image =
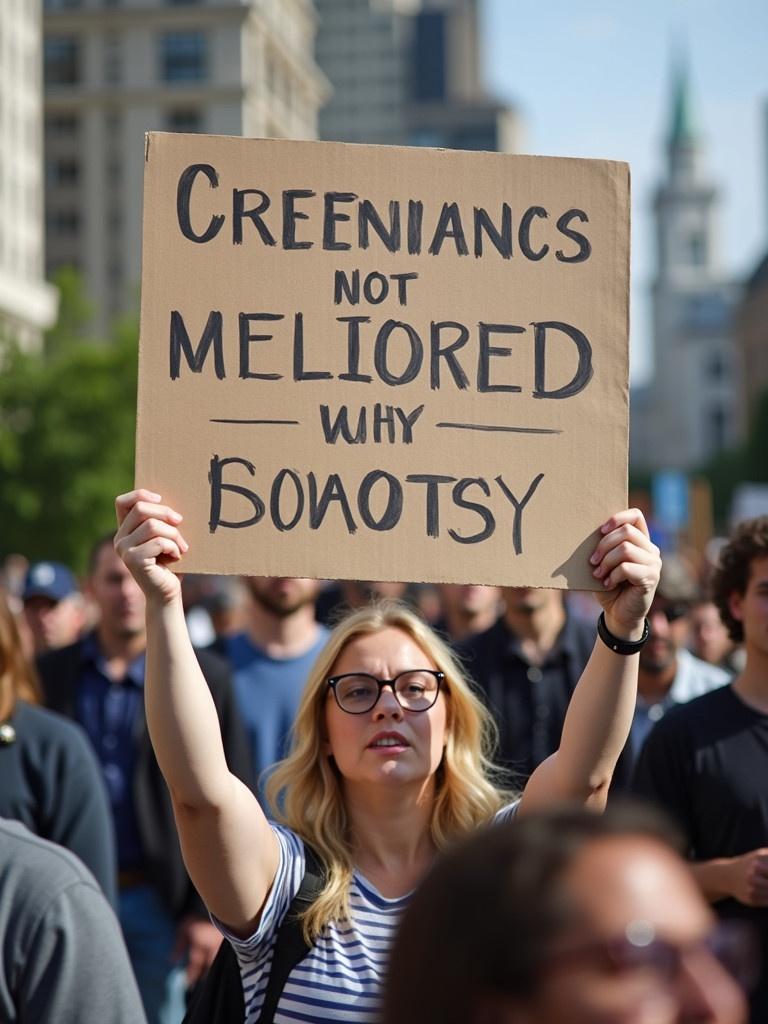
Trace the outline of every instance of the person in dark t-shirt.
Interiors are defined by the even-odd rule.
[[[652,730],[641,753],[632,783],[636,793],[656,801],[672,814],[685,832],[696,878],[721,917],[747,919],[756,927],[762,947],[763,970],[751,1003],[752,1024],[768,1021],[768,515],[743,523],[723,551],[713,582],[715,602],[734,642],[743,642],[746,655],[745,667],[730,686],[722,687],[670,711]]]

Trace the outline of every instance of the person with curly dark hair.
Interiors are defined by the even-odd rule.
[[[713,596],[733,640],[744,645],[745,665],[733,682],[672,711],[659,722],[646,741],[635,774],[634,791],[657,802],[673,815],[686,834],[694,871],[704,891],[722,918],[750,919],[759,930],[763,952],[763,973],[751,1007],[753,1023],[768,1021],[768,515],[743,522],[722,550],[712,583]]]
[[[755,563],[763,562],[768,566],[768,514],[744,522],[739,525],[729,543],[721,550],[719,560],[712,579],[712,596],[731,639],[738,644],[745,642],[745,630],[741,615],[732,609],[733,594],[743,595],[747,592]]]

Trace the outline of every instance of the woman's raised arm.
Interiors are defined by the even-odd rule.
[[[194,883],[210,911],[236,932],[249,935],[255,925],[279,865],[277,841],[253,793],[228,770],[215,706],[189,640],[182,606],[180,580],[169,568],[189,549],[179,530],[181,515],[162,503],[161,496],[141,488],[116,498],[118,529],[115,540],[116,549],[146,596],[147,644],[145,683],[146,716],[154,751],[171,794],[185,862]]]
[[[581,801],[598,809],[604,808],[616,763],[629,734],[636,703],[639,654],[617,654],[599,638],[572,696],[565,720],[559,749],[533,772],[523,793],[520,810],[524,811],[566,800]],[[643,636],[645,621],[659,578],[661,562],[658,549],[651,541],[643,515],[638,509],[629,509],[614,516],[601,527],[602,536],[591,559],[594,574],[604,590],[596,595],[603,607],[604,621],[610,634],[621,641],[639,641]]]

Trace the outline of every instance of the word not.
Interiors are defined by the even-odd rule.
[[[398,253],[405,249],[409,255],[420,255],[425,248],[430,255],[439,256],[446,241],[459,257],[469,255],[468,232],[475,258],[483,256],[486,243],[506,260],[513,257],[513,234],[524,258],[536,262],[548,255],[557,235],[570,241],[569,250],[555,249],[554,259],[567,264],[579,264],[591,257],[591,243],[583,233],[572,226],[572,222],[588,223],[589,219],[585,211],[571,207],[556,218],[554,235],[545,223],[550,213],[544,206],[532,205],[524,210],[514,233],[512,209],[505,201],[495,216],[481,206],[462,211],[457,202],[444,201],[425,229],[425,203],[418,199],[390,200],[384,216],[371,200],[347,191],[327,191],[320,200],[315,191],[303,187],[281,190],[278,210],[275,214],[271,195],[259,188],[232,188],[230,217],[232,245],[241,245],[244,240],[244,223],[248,222],[249,237],[269,247],[281,246],[283,250],[309,250],[317,244],[330,251],[368,249],[373,233],[387,252]],[[228,218],[222,212],[212,212],[195,187],[198,178],[208,179],[209,191],[219,188],[219,175],[214,165],[198,162],[187,167],[179,177],[177,188],[177,219],[181,234],[192,242],[204,245],[218,236]],[[192,190],[196,193],[194,227],[192,212]],[[355,212],[356,228],[353,236],[349,229]],[[299,237],[300,227],[310,235]]]
[[[356,315],[335,318],[344,332],[343,369],[307,369],[305,363],[305,335],[303,313],[295,313],[293,318],[292,373],[295,382],[337,379],[357,383],[372,383],[372,372],[386,385],[394,387],[409,384],[427,370],[431,390],[441,389],[445,372],[458,390],[469,389],[471,373],[475,389],[480,393],[520,393],[522,384],[492,380],[492,370],[498,362],[514,355],[511,345],[491,344],[495,335],[527,335],[527,328],[520,325],[478,322],[474,358],[467,352],[458,353],[467,347],[472,336],[469,327],[456,321],[430,321],[427,346],[416,328],[408,322],[389,319],[379,326],[372,344],[372,365],[361,368],[363,328],[371,322],[371,317]],[[534,374],[532,394],[534,398],[563,399],[576,395],[588,385],[593,375],[591,344],[585,334],[574,326],[558,321],[533,322]],[[173,309],[170,319],[169,346],[170,379],[180,378],[182,358],[193,373],[201,373],[212,349],[215,376],[221,380],[227,376],[224,355],[224,320],[221,311],[211,310],[199,341],[194,349],[182,313]],[[238,377],[242,379],[273,381],[284,379],[284,373],[257,371],[251,365],[255,346],[275,339],[273,333],[253,333],[259,323],[276,324],[285,319],[283,314],[256,312],[238,314]],[[553,335],[558,343],[576,346],[577,365],[571,379],[556,387],[548,386],[547,351]],[[328,339],[324,337],[317,347],[330,350]]]
[[[220,528],[241,529],[257,526],[266,520],[280,533],[293,531],[302,521],[313,531],[321,529],[332,507],[350,535],[357,533],[359,522],[371,531],[384,532],[396,529],[403,515],[407,492],[410,501],[421,490],[425,511],[425,535],[437,539],[441,533],[441,519],[447,499],[451,513],[456,510],[476,516],[481,524],[473,533],[462,532],[450,526],[447,535],[458,544],[478,544],[495,534],[499,516],[512,507],[511,537],[514,553],[519,556],[523,550],[523,513],[544,477],[541,472],[531,481],[522,497],[518,497],[499,474],[494,479],[495,489],[482,477],[461,478],[436,473],[408,474],[403,481],[387,471],[377,469],[369,472],[355,485],[345,484],[339,473],[329,473],[323,481],[312,471],[301,474],[293,468],[281,468],[269,484],[268,509],[266,500],[249,486],[232,482],[233,467],[238,467],[235,478],[241,480],[256,476],[255,464],[242,457],[221,457],[216,454],[211,458],[208,478],[210,486],[210,533]],[[247,514],[238,519],[223,519],[222,502],[224,493],[237,495],[247,502]],[[502,501],[502,513],[494,505]]]

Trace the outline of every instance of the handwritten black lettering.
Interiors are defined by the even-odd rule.
[[[221,311],[211,311],[209,315],[199,343],[194,351],[181,313],[173,309],[170,319],[169,351],[170,361],[170,376],[172,380],[177,380],[180,374],[181,353],[183,352],[188,365],[193,373],[201,373],[209,350],[212,344],[214,351],[214,368],[217,379],[225,379],[222,331],[223,320]]]
[[[198,174],[206,175],[211,188],[217,188],[219,183],[218,175],[214,167],[209,164],[193,164],[186,168],[180,176],[177,188],[177,218],[181,232],[187,238],[196,243],[206,243],[216,237],[225,220],[224,214],[211,215],[208,225],[202,234],[196,234],[191,224],[190,203],[192,187]]]
[[[246,313],[240,312],[239,317],[239,378],[244,379],[277,380],[282,379],[282,375],[278,373],[259,373],[250,370],[250,361],[251,347],[254,342],[270,341],[274,336],[270,334],[251,334],[251,323],[260,321],[273,322],[284,319],[283,314],[259,313]]]
[[[489,538],[495,531],[495,519],[492,512],[488,507],[477,502],[468,500],[463,495],[469,487],[478,486],[486,497],[490,497],[490,488],[486,480],[482,478],[463,478],[453,487],[452,496],[455,505],[477,513],[482,518],[484,525],[482,530],[468,536],[464,536],[452,529],[448,529],[449,536],[459,544],[470,544],[479,543]]]
[[[506,484],[500,475],[495,477],[496,482],[504,495],[512,505],[514,509],[513,532],[512,530],[513,549],[516,555],[521,554],[523,549],[522,544],[522,513],[544,477],[544,473],[539,473],[534,479],[522,499],[518,500]]]
[[[582,391],[593,377],[592,349],[589,341],[582,331],[571,325],[556,321],[532,323],[534,330],[535,387],[533,398],[563,399],[572,397]],[[554,390],[547,390],[545,385],[546,375],[546,350],[548,330],[560,331],[572,340],[576,346],[579,358],[577,369],[571,381]]]
[[[366,474],[361,483],[358,493],[358,510],[364,524],[370,529],[380,532],[390,531],[399,523],[403,508],[403,490],[399,480],[391,474],[381,470],[375,470]],[[370,510],[371,491],[379,481],[386,481],[388,488],[388,494],[385,509],[377,520]]]
[[[244,467],[251,476],[255,476],[255,466],[246,459],[235,457],[220,459],[217,454],[211,458],[208,477],[211,498],[209,522],[209,529],[212,534],[220,526],[232,529],[245,528],[259,523],[265,514],[265,505],[260,496],[248,488],[233,484],[223,484],[223,470],[225,466],[237,464]],[[249,502],[253,510],[252,515],[248,518],[235,521],[221,519],[222,494],[224,491],[242,496]]]
[[[512,348],[489,345],[491,333],[525,333],[525,327],[507,324],[490,324],[480,322],[479,327],[479,347],[477,381],[477,388],[480,393],[503,392],[513,393],[521,391],[521,387],[516,385],[490,383],[490,357],[507,357],[512,355]]]

